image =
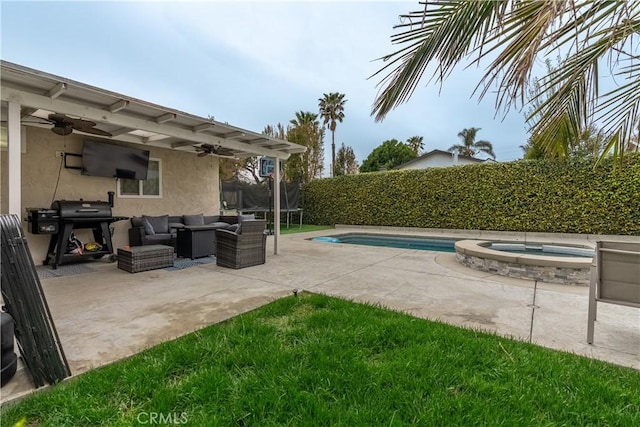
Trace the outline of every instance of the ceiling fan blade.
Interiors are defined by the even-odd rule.
[[[204,151],[202,152],[201,152],[198,154],[197,155],[198,157],[202,157],[206,156],[210,154],[210,152]]]
[[[223,148],[219,148],[215,153],[220,156],[226,156],[233,157],[234,155],[233,151],[232,151],[229,149]]]

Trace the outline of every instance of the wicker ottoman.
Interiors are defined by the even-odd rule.
[[[117,257],[118,261],[118,268],[129,272],[134,273],[174,266],[174,251],[173,247],[164,245],[148,245],[144,246],[129,247],[129,249],[119,248]]]

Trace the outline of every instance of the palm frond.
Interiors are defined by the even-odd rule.
[[[496,86],[496,110],[507,110],[520,103],[524,104],[532,69],[542,55],[559,51],[564,53],[566,59],[550,77],[544,90],[544,100],[538,99],[536,113],[542,116],[532,128],[532,135],[545,141],[542,145],[559,154],[567,151],[567,147],[551,147],[554,133],[557,144],[585,130],[596,118],[604,122],[620,156],[638,124],[640,73],[638,69],[637,40],[640,35],[640,2],[620,0],[542,0],[466,1],[444,0],[424,2],[425,9],[401,16],[406,22],[396,27],[400,32],[392,37],[392,43],[401,46],[395,52],[382,58],[386,63],[374,76],[381,76],[380,89],[371,110],[377,122],[382,120],[391,110],[409,99],[426,72],[434,65],[430,80],[442,83],[455,68],[465,63],[477,64],[486,59],[491,60],[475,91],[482,99]],[[605,60],[612,76],[627,76],[628,82],[602,96],[599,91],[601,70]],[[620,57],[631,58],[632,64],[623,70],[619,70]],[[551,87],[561,88],[552,92]]]
[[[389,62],[371,77],[386,73],[378,86],[385,85],[385,89],[380,93],[374,102],[373,111],[376,121],[382,120],[389,111],[409,99],[423,75],[428,64],[435,60],[438,65],[432,76],[442,82],[469,52],[482,44],[488,29],[492,28],[496,19],[504,10],[509,1],[484,2],[470,1],[440,1],[435,9],[430,9],[425,5],[425,10],[401,16],[410,22],[397,27],[410,29],[392,37],[392,44],[410,44],[389,55],[379,59]]]

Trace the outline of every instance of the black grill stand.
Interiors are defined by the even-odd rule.
[[[43,263],[45,265],[51,265],[54,270],[58,265],[73,262],[99,259],[106,255],[113,255],[113,248],[109,224],[119,218],[99,219],[59,219],[59,233],[51,235],[46,258]],[[92,229],[94,241],[101,244],[104,249],[99,251],[87,252],[81,255],[75,254],[66,254],[66,249],[71,233],[74,229]]]

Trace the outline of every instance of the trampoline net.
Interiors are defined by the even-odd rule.
[[[263,210],[268,211],[272,203],[270,203],[269,186],[267,182],[259,184],[243,182],[238,180],[230,180],[228,181],[223,181],[221,190],[222,204],[226,209],[249,210]],[[300,206],[300,183],[296,182],[286,183],[281,181],[280,186],[280,206],[281,210],[297,210]]]

